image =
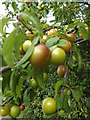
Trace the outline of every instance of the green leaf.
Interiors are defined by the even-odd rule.
[[[68,84],[63,82],[63,84],[62,85],[68,88],[70,86]]]
[[[0,33],[4,34],[3,33],[3,28],[6,23],[9,19],[10,18],[7,18],[3,17],[5,18],[0,19]]]
[[[78,102],[82,95],[83,95],[82,91],[74,89],[71,89],[72,94],[75,100]]]
[[[70,112],[70,108],[68,103],[69,97],[69,95],[65,94],[64,93],[63,104],[63,108],[66,112]]]
[[[63,100],[63,95],[60,96],[56,95],[56,103],[57,109],[62,109],[63,105],[62,106]]]
[[[37,29],[38,33],[41,37],[42,38],[43,37],[43,33],[40,22],[38,18],[34,13],[29,13],[31,12],[28,11],[20,13],[20,15],[21,19],[22,19],[26,22],[27,20],[30,24],[32,21],[32,23]],[[26,24],[27,26],[27,23]]]
[[[17,83],[15,79],[15,74],[16,73],[12,72],[10,78],[10,88],[11,92],[15,95],[16,91],[16,87]]]
[[[48,39],[45,44],[48,48],[49,48],[56,44],[57,43],[59,38],[57,37],[53,37],[49,39]]]
[[[22,77],[26,79],[29,79],[31,74],[31,72],[29,72],[29,71],[25,69],[21,69],[20,72]]]
[[[18,53],[18,50],[23,42],[26,41],[24,40],[29,38],[23,33],[19,33],[19,34],[15,36],[15,41],[14,45],[15,53]]]
[[[20,98],[21,96],[21,88],[22,90],[23,80],[21,76],[20,79],[19,78],[18,83],[16,87],[16,93]]]
[[[54,26],[59,27],[61,23],[57,23],[52,26]]]
[[[63,116],[65,114],[64,110],[60,110],[59,112],[58,110],[58,115],[61,116]]]
[[[10,97],[8,98],[13,97],[14,97],[13,93],[11,91],[7,91],[4,96],[6,97]]]
[[[17,6],[16,2],[12,2],[12,6],[14,10],[15,12],[17,8]]]
[[[73,28],[80,22],[76,21],[75,22],[68,25],[67,29],[72,28]]]
[[[23,57],[17,64],[15,67],[17,67],[21,65],[25,62],[27,61],[25,60],[29,60],[28,59],[31,55],[33,51],[34,47],[34,45],[32,44],[26,53]]]
[[[30,91],[30,100],[31,102],[35,99],[34,98],[36,95],[35,91],[32,89]]]
[[[79,25],[81,26],[78,27],[79,33],[83,34],[82,35],[82,38],[86,40],[88,39],[88,33],[84,26]]]
[[[27,88],[25,92],[24,91],[23,100],[25,105],[28,105],[30,101],[28,95],[29,92],[30,94],[30,88]]]
[[[23,64],[22,63],[22,68],[28,67],[26,66],[29,65],[30,62],[28,61],[26,62]]]
[[[57,93],[60,89],[60,88],[63,83],[63,81],[58,81],[55,85],[55,93]]]
[[[57,46],[66,46],[66,41],[62,40],[59,40],[59,44],[58,42]]]
[[[71,38],[66,35],[62,33],[58,33],[58,35],[61,39],[65,39],[71,42],[72,42]]]
[[[44,84],[43,76],[39,74],[36,75],[36,80],[39,85],[42,89],[45,89]]]
[[[49,48],[51,52],[56,48],[57,48],[57,45],[55,45]]]
[[[48,119],[52,118],[54,115],[55,114],[45,114],[44,112],[43,117],[43,118]]]
[[[50,25],[45,23],[43,26],[44,29],[46,27]]]
[[[40,39],[40,36],[36,35],[38,36],[35,36],[32,42],[33,45],[36,45]]]
[[[26,53],[23,57],[17,64],[15,67],[17,67],[21,65],[28,60],[28,59],[31,55],[34,49],[34,44],[35,46],[38,42],[40,37],[38,36],[36,36],[32,42],[32,44]]]
[[[5,72],[2,74],[3,79],[2,82],[2,92],[4,93],[6,87],[9,87],[10,78],[11,72],[11,70],[9,70]]]
[[[76,56],[78,63],[78,71],[80,71],[83,65],[83,62],[79,49],[76,51]]]
[[[15,57],[13,51],[14,43],[15,39],[14,35],[15,37],[16,30],[12,31],[14,32],[11,32],[9,36],[7,36],[9,37],[5,39],[3,49],[3,56],[5,61],[10,67],[14,69],[14,59]]]

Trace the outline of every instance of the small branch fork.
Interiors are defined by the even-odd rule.
[[[23,22],[19,16],[17,16],[17,19],[22,23],[25,28],[27,28],[33,35],[32,28],[28,28]]]

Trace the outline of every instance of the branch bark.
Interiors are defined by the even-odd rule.
[[[44,32],[49,31],[51,29],[53,28],[51,28],[49,28],[42,31]],[[53,27],[54,28],[58,28],[56,27],[57,26]]]
[[[22,23],[25,28],[27,28],[33,35],[32,28],[28,28],[23,22],[19,16],[17,16],[17,19]]]
[[[69,64],[67,64],[66,71],[65,70],[64,80],[63,78],[64,83],[66,83],[67,77],[69,66]],[[67,62],[71,59],[72,55],[72,48],[70,51],[70,55],[67,61]],[[64,87],[62,87],[61,91],[61,95],[62,95],[64,91]]]
[[[4,66],[6,67],[2,67],[0,70],[0,74],[1,74],[11,69],[9,66]]]
[[[67,79],[67,75],[69,66],[67,63],[67,66],[64,77],[64,81],[65,83]],[[70,58],[69,56],[68,61],[71,59],[72,55],[72,48],[70,51]]]
[[[10,99],[6,101],[2,104],[0,106],[1,107],[8,103],[12,100],[13,100],[14,97],[10,98]]]
[[[88,40],[81,40],[81,41],[74,43],[77,44],[87,41]]]

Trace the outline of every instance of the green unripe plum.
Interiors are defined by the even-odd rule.
[[[31,87],[34,89],[38,88],[38,84],[35,79],[32,78],[30,82]]]
[[[51,58],[51,64],[56,65],[56,66],[59,65],[63,64],[65,60],[66,55],[65,51],[61,48],[58,47],[52,51]]]
[[[45,99],[44,99],[42,104],[42,108],[44,112],[44,113],[48,114],[52,114],[56,112],[56,102],[53,98],[49,97]]]
[[[12,107],[10,111],[10,115],[14,118],[15,118],[19,116],[21,111],[19,106],[16,105]]]
[[[30,48],[31,44],[32,44],[30,40],[26,40],[23,44],[23,49],[25,52]]]

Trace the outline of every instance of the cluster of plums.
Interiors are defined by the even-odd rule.
[[[47,46],[46,47],[45,43],[48,39],[49,38],[51,37],[49,36],[54,36],[58,33],[57,32],[55,29],[51,29],[50,31],[49,29],[49,35],[45,35],[44,34],[43,39],[40,40],[40,44],[38,44],[36,45],[32,54],[30,57],[30,63],[35,67],[39,68],[43,68],[49,65],[50,64],[56,65],[57,66],[63,64],[65,60],[66,54],[66,53],[70,51],[71,47],[71,42],[67,40],[63,39],[62,40],[66,42],[66,45],[64,46],[59,46],[57,47],[51,52]],[[32,43],[30,39],[33,37],[34,37],[33,34],[29,33],[26,35],[30,38],[28,41],[27,39],[19,49],[19,53],[23,55],[25,54],[30,47]],[[66,35],[70,37],[71,37],[73,43],[75,40],[75,35],[73,33],[69,33],[69,34]]]
[[[66,53],[68,53],[70,51],[71,47],[71,42],[67,40],[63,39],[62,40],[66,42],[66,45],[65,46],[61,46],[57,47],[51,52],[49,48],[45,45],[45,42],[52,36],[56,36],[58,32],[54,29],[50,29],[48,33],[48,35],[44,35],[43,37],[44,38],[40,40],[40,44],[38,44],[36,45],[32,54],[30,57],[30,64],[33,64],[31,65],[37,68],[42,68],[40,69],[44,68],[50,64],[52,64],[56,66],[60,66],[57,69],[57,74],[62,77],[63,76],[64,76],[66,68],[64,65],[62,65],[64,62],[66,57]],[[47,97],[49,98],[44,99],[42,104],[42,108],[44,112],[44,113],[48,114],[52,114],[52,113],[56,112],[56,102],[53,98]],[[26,40],[23,44],[21,48],[20,46],[19,52],[20,54],[24,55],[25,53],[30,47],[32,43],[31,40]],[[34,90],[35,89],[39,86],[38,85],[35,79],[31,79],[30,84]],[[71,37],[72,43],[75,41],[75,35],[73,33],[70,33],[66,35],[70,37]],[[44,82],[47,81],[48,77],[47,73],[43,73]],[[32,35],[34,34],[29,33],[27,35],[30,39],[35,36]]]
[[[25,107],[24,105],[19,106],[15,105],[10,108],[6,103],[4,106],[0,107],[0,116],[4,117],[8,115],[8,114],[13,118],[15,118],[19,116],[21,111],[22,111],[26,108]]]

